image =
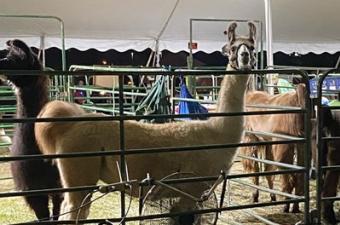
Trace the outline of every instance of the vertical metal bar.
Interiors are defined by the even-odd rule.
[[[127,180],[126,179],[126,166],[125,153],[125,137],[124,122],[123,113],[124,109],[123,92],[124,79],[124,75],[119,75],[119,108],[120,116],[121,116],[119,121],[120,133],[120,148],[121,152],[120,157],[120,167],[122,178],[122,182]],[[125,225],[125,191],[124,188],[121,192],[121,217],[123,218],[121,224]]]
[[[273,62],[272,45],[272,21],[271,4],[271,0],[264,0],[265,2],[265,12],[266,30],[266,37],[267,55],[267,66],[273,66]]]
[[[322,199],[322,195],[321,197],[322,191],[322,186],[323,182],[322,177],[322,169],[321,160],[320,160],[323,156],[322,151],[322,147],[323,143],[322,138],[323,116],[323,115],[324,114],[320,113],[322,109],[321,106],[321,92],[319,93],[318,91],[317,106],[317,135],[316,133],[317,139],[316,143],[317,147],[317,156],[316,181],[316,220],[317,224],[321,224],[321,217]]]
[[[317,148],[317,162],[316,179],[317,177],[316,183],[317,187],[316,200],[316,208],[317,206],[316,215],[316,222],[317,224],[321,224],[321,220],[322,200],[322,192],[323,180],[322,173],[323,175],[321,160],[324,156],[323,157],[322,145],[323,147],[322,132],[324,118],[323,117],[321,100],[322,96],[322,85],[325,78],[329,73],[333,71],[334,70],[330,70],[325,73],[325,74],[321,76],[318,82],[317,91],[317,100],[316,98],[317,106],[317,142],[316,140]]]
[[[176,77],[177,76],[173,75],[171,77],[171,95],[170,93],[171,97],[171,107],[172,113],[174,116],[175,112],[175,100],[172,98],[176,97],[176,89],[175,85],[176,81]]]
[[[42,54],[41,55],[42,62],[43,68],[44,70],[46,66],[45,50],[45,36],[43,33],[40,37],[40,50]]]
[[[190,34],[189,49],[189,56],[187,60],[187,65],[188,69],[193,69],[193,54],[192,47],[193,39],[192,41],[193,33],[193,19],[190,19]],[[186,80],[187,86],[189,90],[193,97],[194,99],[196,95],[195,86],[195,82],[196,78],[195,77],[191,75],[192,76],[187,76]]]
[[[193,30],[193,19],[190,19],[189,22],[189,36],[190,34],[189,39],[190,37],[189,42],[189,60],[187,60],[188,64],[188,69],[192,69],[193,65],[193,59],[192,44],[193,32],[192,34]]]
[[[61,19],[60,22],[60,26],[61,34],[60,32],[61,38],[61,45],[62,63],[62,70],[65,71],[66,71],[66,60],[65,43],[65,38],[64,23]],[[67,100],[71,101],[69,85],[69,77],[64,75],[62,77],[63,82],[62,83],[63,86],[62,89],[65,94],[67,90],[67,96],[64,96],[64,100],[69,99]]]
[[[62,70],[65,71],[66,71],[66,61],[65,44],[65,40],[64,23],[62,19],[58,17],[54,16],[36,15],[12,15],[0,14],[0,18],[11,18],[36,19],[49,19],[58,21],[60,24],[60,33],[61,41],[62,61]],[[62,92],[65,93],[66,91],[65,85],[66,83],[66,76],[62,76],[62,84],[60,85],[63,85]],[[59,84],[58,86],[57,85],[59,91]],[[64,98],[63,100],[65,100],[65,95]],[[57,78],[59,77],[58,75]]]
[[[66,71],[66,60],[65,43],[65,34],[64,27],[64,23],[60,18],[59,23],[60,21],[61,39],[61,43],[62,59],[62,70],[65,71]]]
[[[263,24],[262,22],[258,23],[260,24],[260,44],[261,58],[260,65],[260,69],[264,69],[264,56],[263,41]]]
[[[306,89],[305,104],[306,111],[304,115],[304,134],[306,141],[304,145],[304,165],[305,169],[304,176],[304,192],[305,196],[304,211],[304,224],[310,224],[310,218],[311,220],[310,213],[310,198],[309,173],[311,165],[311,108],[310,91],[308,74],[304,71],[300,71],[303,79],[306,83],[305,84]]]
[[[267,56],[267,67],[269,66],[273,66],[274,64],[273,60],[272,45],[272,23],[271,4],[271,0],[264,0],[265,2],[265,11],[266,31],[266,36]],[[273,85],[273,75],[271,74],[267,74],[268,83],[271,85]],[[269,87],[268,90],[268,91],[270,94],[274,94],[274,90],[273,87]]]

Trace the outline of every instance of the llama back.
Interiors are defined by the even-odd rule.
[[[35,135],[38,145],[40,149],[43,154],[56,154],[55,146],[56,142],[63,133],[70,128],[73,124],[69,122],[40,122],[35,124]],[[37,118],[48,118],[69,117],[87,115],[87,113],[76,104],[67,103],[62,101],[52,101],[45,105],[39,114]]]
[[[303,127],[304,123],[302,114],[296,113],[297,114],[277,115],[255,116],[251,119],[247,119],[246,123],[250,126],[254,128],[254,130],[259,130],[271,132],[278,132],[287,134],[292,135],[303,135]],[[282,94],[272,95],[262,91],[258,91],[248,92],[246,96],[246,104],[262,104],[277,105],[288,106],[305,107],[305,102],[306,90],[304,85],[300,83],[297,87],[296,91]],[[255,110],[261,110],[260,108]]]

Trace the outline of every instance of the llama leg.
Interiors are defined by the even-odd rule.
[[[331,197],[336,196],[338,180],[338,172],[336,171],[327,171],[326,173],[323,191],[322,196],[325,197]],[[336,222],[336,218],[335,213],[333,207],[333,201],[325,201],[323,204],[322,215],[325,219],[327,221],[332,224],[335,224]]]
[[[272,146],[266,146],[265,151],[265,159],[272,160],[273,160]],[[271,189],[273,189],[274,185],[273,179],[274,181],[274,176],[270,175],[272,176],[266,176],[267,184],[268,182],[268,187]],[[264,164],[264,171],[274,171],[276,169],[275,166],[267,164]],[[276,201],[276,195],[272,193],[270,193],[270,197],[272,202]]]
[[[287,145],[277,145],[273,146],[273,150],[274,158],[275,161],[284,163],[289,164],[293,164],[294,158],[294,145],[290,145],[286,144]],[[296,177],[296,176],[288,174],[283,174],[282,177],[282,192],[285,192],[290,194],[293,190]],[[290,204],[288,203],[284,206],[283,210],[285,213],[289,212]],[[288,199],[290,198],[285,198]]]
[[[304,193],[304,174],[302,173],[298,173],[294,175],[294,179],[295,195],[300,196],[302,196]],[[300,166],[304,166],[304,145],[302,144],[297,144],[296,147],[297,165]],[[299,203],[293,203],[292,213],[299,213],[301,212],[299,208]]]
[[[246,173],[257,172],[259,171],[259,166],[257,162],[252,160],[242,158],[241,163],[242,161],[243,169]],[[240,148],[239,153],[241,155],[254,157],[258,157],[258,146],[248,146],[246,147]],[[252,196],[253,202],[258,202],[259,196],[259,191],[258,189],[254,189]],[[244,142],[250,142],[254,141],[258,140],[252,135],[245,135],[244,140]],[[255,185],[259,185],[259,178],[258,176],[254,176],[250,178],[252,179],[252,181]]]
[[[325,177],[322,196],[325,197],[332,197],[336,196],[339,177],[339,171],[332,171],[328,170],[325,175]],[[332,224],[336,224],[336,218],[333,207],[333,201],[325,201],[323,204],[322,215],[325,219],[326,220]],[[336,148],[332,148],[332,143],[329,143],[329,147],[328,158],[329,165],[335,165],[340,164],[340,160],[338,156],[338,152]]]
[[[253,193],[253,201],[254,203],[259,201],[259,190],[257,189],[255,189]],[[253,162],[254,172],[259,172],[259,163],[254,161]],[[254,176],[252,179],[254,184],[257,185],[259,185],[259,176]],[[254,152],[254,157],[258,157],[257,151]],[[254,148],[256,148],[255,146]]]
[[[63,200],[63,195],[61,194],[56,194],[52,195],[53,210],[52,212],[53,220],[58,220],[58,219],[60,212],[61,204]]]
[[[296,176],[289,174],[283,174],[282,177],[282,192],[284,192],[290,194],[292,193],[294,188],[294,183],[296,183],[291,180],[293,180],[297,177]],[[283,212],[288,213],[289,211],[290,204],[288,202],[283,208]],[[299,212],[299,208],[297,212],[296,210],[295,212],[295,213]],[[286,197],[286,199],[289,199],[289,197]],[[297,209],[295,207],[295,210]],[[294,208],[293,210],[294,212]],[[298,205],[297,207],[298,208]]]
[[[82,191],[80,192],[69,192],[64,194],[64,201],[62,202],[61,209],[61,213],[59,219],[60,220],[75,220],[86,219],[89,214],[91,196],[90,192],[86,191]]]
[[[48,207],[48,196],[46,195],[41,195],[37,196],[27,196],[26,195],[25,200],[30,207],[34,212],[36,216],[39,220],[49,220],[50,218],[50,213]]]
[[[95,185],[99,179],[100,166],[101,158],[97,157],[87,157],[89,158],[73,159],[59,159],[57,162],[58,168],[60,172],[61,177],[62,185],[65,188],[81,186]],[[84,191],[80,192],[68,192],[64,193],[64,200],[61,207],[61,215],[58,220],[75,220],[77,217],[79,207],[90,200],[90,195],[85,199],[89,192],[90,191]],[[79,211],[78,219],[86,219],[89,213],[90,204],[85,205],[87,206],[82,207],[81,211]]]

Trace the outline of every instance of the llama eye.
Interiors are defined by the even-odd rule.
[[[236,46],[232,46],[234,47],[231,47],[231,51],[234,52],[237,50]]]
[[[252,52],[253,51],[255,50],[254,46],[250,46],[249,48]]]

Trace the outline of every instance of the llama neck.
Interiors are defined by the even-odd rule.
[[[48,101],[48,94],[47,79],[42,77],[40,81],[32,85],[21,88],[17,88],[17,116],[18,118],[27,117],[36,117],[42,108]]]
[[[217,104],[216,112],[222,113],[223,112],[238,112],[243,111],[244,104],[244,97],[246,89],[249,76],[250,75],[226,75],[222,81]],[[227,69],[227,71],[235,71],[235,69],[231,68],[228,64]],[[219,117],[222,118],[224,117]]]

